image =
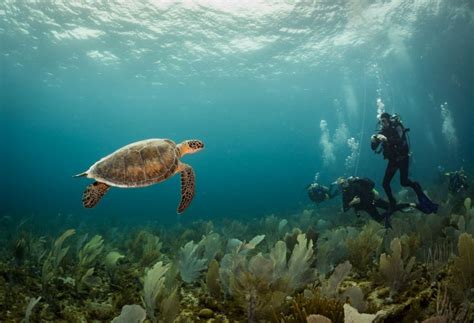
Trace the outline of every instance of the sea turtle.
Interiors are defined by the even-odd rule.
[[[101,159],[94,164],[85,172],[75,175],[75,177],[85,177],[97,180],[88,186],[84,192],[82,200],[84,207],[89,208],[94,207],[111,187],[131,188],[148,186],[164,181],[177,173],[181,173],[181,200],[177,210],[179,214],[187,208],[193,199],[195,190],[195,176],[192,167],[180,161],[180,157],[197,152],[204,148],[203,142],[198,140],[187,140],[177,145],[170,139],[148,139],[132,143],[117,150],[111,154]]]

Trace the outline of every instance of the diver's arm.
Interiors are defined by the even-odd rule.
[[[378,134],[374,134],[373,136],[372,134],[371,141],[371,149],[375,151],[377,149],[381,142],[377,137]]]
[[[343,207],[343,211],[346,212],[352,207],[349,204],[350,200],[349,202],[348,199],[347,195],[343,195],[342,201]]]
[[[338,195],[339,193],[338,187],[337,184],[331,184],[331,185],[328,192],[329,198],[331,199]]]

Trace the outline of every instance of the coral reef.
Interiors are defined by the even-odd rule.
[[[290,214],[273,214],[262,218],[243,221],[223,218],[213,221],[191,221],[164,228],[157,221],[135,227],[112,227],[106,222],[86,222],[79,218],[63,215],[45,217],[36,221],[34,217],[16,218],[5,216],[0,218],[0,241],[7,247],[0,250],[0,321],[5,322],[68,321],[205,322],[305,322],[309,321],[336,322],[365,319],[389,322],[441,321],[450,322],[468,322],[474,320],[474,240],[472,235],[473,211],[470,199],[466,199],[462,210],[452,213],[450,203],[443,203],[438,215],[425,215],[417,212],[393,215],[393,228],[388,230],[371,220],[342,217],[337,207],[326,206],[315,210],[307,208]]]

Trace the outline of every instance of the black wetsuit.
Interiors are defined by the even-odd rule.
[[[409,168],[409,147],[406,134],[409,129],[404,128],[400,122],[391,120],[388,126],[382,128],[378,133],[385,136],[388,140],[384,143],[377,139],[371,143],[372,150],[376,151],[381,142],[382,145],[384,159],[388,159],[388,163],[383,180],[383,187],[392,208],[396,206],[396,201],[393,195],[390,184],[390,183],[398,169],[400,172],[400,184],[405,187],[411,187],[419,197],[423,192],[419,183],[412,181],[408,178]]]
[[[356,212],[361,211],[365,211],[375,220],[379,222],[384,221],[386,217],[390,215],[388,212],[390,205],[388,202],[376,196],[374,190],[375,185],[373,181],[366,178],[351,177],[347,179],[348,184],[342,191],[342,200],[344,213],[352,207]],[[402,203],[395,205],[392,211],[397,211],[411,206],[407,203]],[[355,197],[360,197],[360,203],[351,206],[350,203]],[[381,215],[377,208],[385,210],[385,212]]]

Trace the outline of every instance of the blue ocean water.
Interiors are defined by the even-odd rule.
[[[329,183],[342,174],[371,177],[380,189],[386,162],[370,150],[370,135],[376,130],[377,102],[387,111],[399,113],[410,132],[412,152],[411,176],[427,186],[436,182],[438,165],[447,170],[473,169],[474,42],[472,37],[474,10],[473,1],[424,0],[418,1],[237,1],[49,2],[3,1],[0,5],[0,159],[2,174],[0,201],[2,215],[52,215],[60,213],[88,219],[105,218],[120,222],[152,219],[163,223],[226,217],[243,218],[274,213],[291,213],[309,204],[305,189],[318,171],[321,182]],[[158,185],[140,189],[112,189],[94,210],[82,208],[81,195],[90,180],[71,178],[102,157],[129,143],[146,138],[169,138],[177,142],[194,138],[202,140],[207,148],[198,154],[186,156],[182,159],[194,167],[197,178],[196,196],[189,209],[179,217],[175,211],[179,201],[179,176]],[[351,138],[356,145],[352,151],[346,141]],[[397,177],[393,185],[398,190]]]

